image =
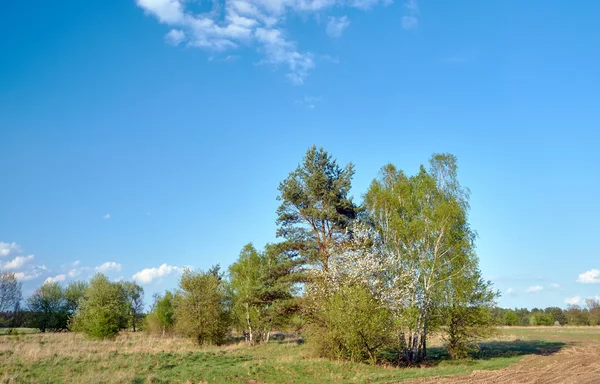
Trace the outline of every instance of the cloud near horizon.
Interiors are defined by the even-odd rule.
[[[157,268],[146,268],[136,273],[132,277],[132,279],[140,283],[147,284],[152,282],[153,280],[175,274],[175,273],[179,273],[183,270],[181,267],[168,265],[164,263]]]
[[[300,50],[296,41],[290,36],[285,27],[286,21],[294,16],[316,15],[332,9],[348,7],[363,10],[368,10],[378,5],[389,5],[393,0],[214,0],[211,9],[204,12],[196,12],[191,9],[190,2],[183,0],[135,0],[136,4],[148,14],[153,16],[161,23],[170,27],[164,38],[167,43],[176,46],[183,43],[190,47],[197,47],[216,54],[239,49],[243,47],[253,48],[264,57],[257,64],[286,68],[286,77],[292,84],[302,85],[308,75],[315,67],[315,55],[311,52]],[[330,36],[338,37],[349,24],[347,16],[330,19],[326,31]],[[406,6],[412,16],[416,11],[409,7],[417,5],[415,0],[410,0]]]
[[[535,293],[539,292],[543,290],[543,287],[539,285],[535,285],[537,286],[532,286],[526,289],[526,293]]]
[[[120,272],[122,268],[122,265],[118,263],[111,261],[107,262],[106,262],[99,266],[95,267],[96,271],[101,273],[114,272]]]

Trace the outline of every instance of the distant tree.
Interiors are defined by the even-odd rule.
[[[127,324],[132,327],[134,333],[136,331],[136,327],[143,317],[144,305],[144,289],[135,282],[124,281],[119,283],[123,291],[127,304],[128,320]]]
[[[166,291],[164,295],[155,295],[152,310],[148,315],[146,319],[147,323],[148,323],[150,332],[160,333],[164,336],[168,332],[172,331],[175,321],[174,315],[175,313],[175,309],[174,305],[175,297],[171,291]]]
[[[29,309],[33,317],[33,326],[42,332],[51,331],[59,331],[67,329],[67,324],[68,316],[64,291],[58,282],[47,282],[37,289],[31,297],[27,300]]]
[[[559,324],[563,325],[567,324],[567,318],[562,309],[558,307],[548,307],[543,311],[546,313],[551,315],[554,319],[554,320],[559,322]]]
[[[586,305],[588,308],[590,321],[590,325],[600,325],[600,300],[597,298],[589,298],[587,299],[586,300]]]
[[[584,309],[577,305],[569,305],[566,311],[567,320],[569,325],[590,325],[590,315],[588,311]]]
[[[337,246],[348,238],[347,228],[356,217],[358,209],[349,195],[351,186],[351,181],[354,174],[354,167],[351,163],[342,169],[323,148],[318,149],[314,145],[306,153],[301,163],[279,186],[279,193],[278,200],[283,201],[277,211],[278,236],[285,239],[284,244],[291,255],[298,255],[301,261],[312,267],[327,270],[330,258]]]
[[[14,327],[14,322],[19,311],[22,298],[22,284],[17,279],[15,274],[11,272],[4,272],[0,271],[0,323],[7,322],[9,326]]]
[[[92,278],[82,300],[80,300],[79,308],[71,323],[71,329],[77,331],[81,331],[90,337],[99,339],[114,338],[127,323],[129,311],[127,300],[120,284],[111,282],[102,274],[98,273]]]
[[[217,265],[206,272],[202,271],[196,272],[189,269],[185,270],[180,280],[180,292],[175,302],[175,329],[199,344],[215,344],[219,345],[223,343],[230,327],[230,305],[226,287]]]
[[[513,310],[509,310],[505,313],[504,320],[504,324],[507,326],[515,326],[520,325],[520,319],[516,312],[512,311]]]
[[[551,313],[545,313],[544,311],[538,310],[532,314],[530,320],[530,324],[533,326],[549,326],[554,325],[555,320]]]
[[[233,318],[237,327],[243,331],[250,345],[263,341],[268,343],[273,326],[281,326],[285,317],[290,314],[285,305],[292,299],[292,285],[290,265],[274,245],[267,245],[265,252],[258,252],[250,242],[243,248],[237,261],[229,267],[230,282],[233,301]]]
[[[87,282],[79,280],[75,281],[71,281],[64,290],[65,302],[66,311],[71,318],[76,312],[79,307],[80,302],[84,296],[85,292],[89,285]]]

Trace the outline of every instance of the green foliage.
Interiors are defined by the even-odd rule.
[[[491,309],[495,304],[496,292],[492,291],[490,282],[486,282],[481,279],[478,271],[470,271],[465,275],[461,274],[452,279],[455,284],[451,292],[454,296],[450,301],[454,304],[449,307],[446,316],[448,323],[444,329],[447,342],[447,348],[451,358],[455,359],[467,357],[477,345],[475,341],[490,337],[495,331],[496,323]]]
[[[78,280],[76,281],[71,281],[67,286],[64,291],[65,301],[66,301],[65,305],[67,312],[69,316],[73,316],[79,307],[80,302],[84,295],[89,285],[84,281]]]
[[[267,245],[265,252],[258,252],[252,244],[247,244],[242,250],[237,261],[229,267],[230,285],[233,300],[232,313],[235,327],[243,332],[248,342],[252,345],[260,341],[268,342],[272,328],[284,326],[291,313],[290,307],[293,289],[293,279],[290,279],[293,266],[279,250],[277,246]]]
[[[154,333],[160,333],[164,336],[167,332],[171,332],[175,323],[175,309],[174,305],[175,297],[171,291],[166,291],[163,296],[155,295],[151,313],[150,312],[146,318],[146,327],[149,332]]]
[[[31,297],[27,300],[29,309],[32,313],[33,317],[33,326],[42,332],[51,331],[58,331],[67,329],[68,314],[66,304],[65,293],[59,283],[46,282],[41,287],[37,289]]]
[[[79,308],[71,323],[71,329],[75,331],[79,331],[83,332],[90,337],[99,339],[114,338],[119,332],[119,331],[127,326],[129,309],[127,299],[121,285],[122,284],[110,282],[104,275],[99,273],[92,278],[88,287],[79,303]]]
[[[0,271],[0,325],[14,327],[17,316],[19,311],[22,298],[22,284],[17,279],[15,274],[11,272],[4,272]]]
[[[206,272],[202,271],[196,272],[186,269],[180,280],[180,293],[175,301],[175,327],[178,332],[192,339],[199,344],[215,344],[219,345],[223,343],[230,327],[230,305],[226,286],[217,266]]]
[[[487,312],[497,294],[479,276],[478,258],[474,250],[475,234],[468,223],[469,191],[461,187],[458,181],[456,159],[452,154],[434,154],[431,159],[429,172],[423,165],[415,176],[408,177],[394,166],[390,164],[383,167],[379,178],[373,181],[365,197],[365,207],[368,215],[365,219],[372,227],[380,244],[377,249],[384,259],[391,259],[391,266],[382,277],[388,290],[381,295],[392,303],[391,308],[401,329],[399,333],[399,348],[403,349],[406,361],[412,364],[426,358],[427,334],[435,330],[447,320],[448,340],[452,355],[462,355],[469,341],[486,333],[494,319]]]
[[[555,320],[553,316],[551,314],[545,313],[541,311],[540,311],[533,313],[534,314],[530,317],[530,321],[531,325],[536,326],[549,326],[554,325]]]
[[[504,324],[507,326],[518,326],[520,323],[520,319],[518,315],[514,311],[510,310],[509,310],[505,313],[504,318]]]
[[[368,361],[374,365],[377,361],[381,351],[390,345],[392,318],[390,311],[382,306],[366,288],[356,285],[342,287],[336,292],[324,300],[325,301],[323,310],[313,322],[309,328],[309,340],[316,345],[321,356],[340,359],[345,359],[356,362]]]
[[[128,317],[128,326],[130,326],[135,333],[136,327],[140,322],[143,317],[144,303],[143,297],[144,293],[143,288],[134,282],[125,281],[119,283],[126,301]]]
[[[285,180],[280,183],[278,200],[283,201],[277,211],[278,236],[285,239],[284,245],[292,256],[298,256],[300,262],[321,268],[326,270],[333,251],[338,245],[347,239],[346,229],[356,217],[358,210],[349,194],[351,186],[351,180],[354,174],[354,166],[350,164],[343,168],[339,167],[329,154],[321,148],[313,146],[306,153],[300,165]]]

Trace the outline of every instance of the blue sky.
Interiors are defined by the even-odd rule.
[[[480,234],[477,242],[482,271],[502,293],[499,305],[532,307],[561,306],[600,294],[600,256],[597,245],[599,225],[600,145],[600,28],[597,23],[600,3],[491,1],[269,0],[216,0],[212,2],[165,0],[35,2],[3,2],[0,8],[0,151],[0,268],[19,273],[26,295],[50,277],[64,282],[102,271],[112,278],[138,279],[149,295],[176,286],[178,273],[183,266],[206,268],[213,264],[230,265],[247,241],[261,246],[274,240],[277,185],[295,167],[309,145],[323,146],[342,163],[353,162],[356,166],[353,193],[357,202],[382,165],[391,162],[411,174],[435,152],[450,152],[458,156],[461,182],[472,190],[471,224]]]

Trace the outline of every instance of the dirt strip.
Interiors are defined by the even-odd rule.
[[[442,378],[438,377],[403,381],[403,384],[431,383],[452,384],[485,384],[500,383],[539,384],[543,383],[578,384],[600,384],[600,343],[587,344],[580,343],[564,348],[558,352],[547,356],[538,355],[525,357],[515,365],[497,371],[475,371],[469,375],[461,375]]]

